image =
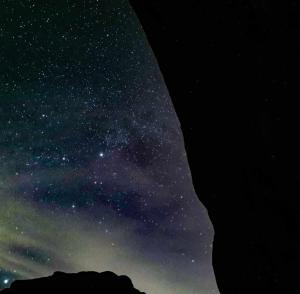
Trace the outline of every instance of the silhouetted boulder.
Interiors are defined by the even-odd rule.
[[[69,273],[55,272],[52,276],[29,280],[17,280],[13,282],[10,288],[2,290],[0,294],[29,293],[43,293],[47,292],[56,293],[89,293],[106,294],[111,293],[134,294],[146,294],[135,289],[129,277],[123,275],[119,276],[111,272],[107,271],[102,273],[92,272]]]

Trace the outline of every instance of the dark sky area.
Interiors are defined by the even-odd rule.
[[[123,0],[100,1],[2,1],[0,5],[0,215],[0,289],[9,286],[14,279],[38,277],[51,274],[57,270],[72,272],[84,270],[111,271],[130,276],[136,288],[151,294],[218,293],[211,263],[213,230],[206,212],[194,192],[179,123],[156,61],[137,20],[127,2]]]

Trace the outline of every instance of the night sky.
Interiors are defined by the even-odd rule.
[[[19,1],[1,1],[0,8],[0,289],[9,286],[14,279],[33,278],[52,274],[56,270],[75,272],[84,270],[111,271],[130,276],[136,288],[151,294],[218,293],[211,264],[213,230],[206,212],[194,192],[179,123],[158,66],[140,25],[127,2],[123,0],[105,1]]]

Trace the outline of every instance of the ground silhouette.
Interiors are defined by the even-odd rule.
[[[119,276],[109,271],[100,273],[94,272],[66,273],[60,272],[55,272],[52,276],[29,280],[18,280],[13,282],[10,288],[2,290],[0,294],[38,293],[74,293],[105,294],[109,293],[132,294],[146,294],[135,289],[129,277],[123,275]]]

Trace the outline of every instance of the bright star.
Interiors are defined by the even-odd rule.
[[[6,284],[10,283],[9,282],[9,279],[4,279],[3,283]]]
[[[99,155],[100,157],[104,157],[104,153],[102,152],[100,152]]]

